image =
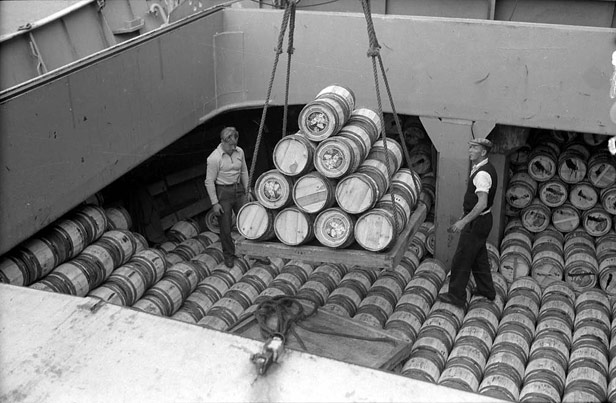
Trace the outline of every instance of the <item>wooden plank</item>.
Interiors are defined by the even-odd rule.
[[[277,242],[259,242],[243,239],[236,242],[236,249],[238,253],[252,256],[265,257],[275,257],[313,262],[341,263],[352,266],[356,266],[393,269],[398,265],[408,247],[413,236],[419,227],[425,220],[427,209],[426,205],[420,202],[412,215],[406,227],[399,237],[395,244],[390,250],[380,253],[367,251],[358,247],[352,247],[344,249],[336,249],[315,245],[290,246]]]
[[[315,314],[294,326],[294,330],[305,346],[305,351],[296,337],[291,333],[287,334],[285,348],[301,351],[345,362],[377,369],[392,370],[399,364],[410,356],[412,344],[394,337],[383,330],[368,325],[356,320],[338,315],[323,309],[319,308]],[[255,318],[252,314],[239,321],[229,332],[256,340],[265,341]],[[276,322],[276,317],[272,316],[267,323],[271,328],[275,328]],[[313,306],[300,300],[306,311],[311,311]]]

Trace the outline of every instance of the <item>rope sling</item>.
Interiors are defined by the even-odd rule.
[[[266,339],[278,336],[284,339],[290,331],[305,351],[304,344],[293,328],[294,324],[308,331],[337,336],[342,336],[364,340],[392,342],[392,340],[384,338],[365,337],[307,327],[300,322],[317,312],[317,305],[310,313],[305,313],[302,305],[297,297],[280,296],[271,298],[262,302],[254,313],[256,319],[260,327],[262,336]],[[282,135],[286,137],[287,127],[288,103],[291,61],[294,50],[293,45],[295,22],[296,7],[299,0],[286,0],[282,22],[275,51],[275,56],[254,150],[249,175],[249,191],[252,191],[253,178],[269,105],[278,63],[281,55],[286,31],[289,30],[287,51],[288,55],[285,87]],[[381,135],[384,145],[387,170],[390,179],[393,175],[392,168],[387,146],[387,138],[379,85],[379,66],[381,72],[399,136],[406,163],[410,169],[410,159],[401,125],[395,108],[380,51],[380,46],[377,39],[371,15],[370,0],[361,0],[364,14],[366,20],[369,43],[369,48],[367,54],[372,59],[372,63],[378,109],[378,114],[381,120]],[[396,213],[396,199],[392,197],[392,212],[394,227],[394,233],[398,234],[399,225]],[[272,328],[267,325],[267,318],[274,314],[278,322],[276,328]]]

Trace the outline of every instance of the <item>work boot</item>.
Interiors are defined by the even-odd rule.
[[[234,266],[235,256],[229,256],[231,257],[226,257],[224,258],[224,262],[225,266],[229,268],[233,268]]]

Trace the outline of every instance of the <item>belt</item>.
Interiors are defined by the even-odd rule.
[[[233,184],[215,184],[216,186],[221,187],[236,187],[240,185],[240,183],[235,183]]]

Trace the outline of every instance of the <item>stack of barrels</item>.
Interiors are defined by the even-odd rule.
[[[507,400],[517,401],[525,372],[525,367],[535,331],[535,321],[539,308],[541,290],[536,282],[532,278],[522,277],[511,284],[508,292],[507,299],[497,331],[478,391],[487,395]]]
[[[616,271],[616,233],[613,228],[616,217],[616,161],[606,149],[603,137],[571,132],[543,131],[534,138],[535,142],[524,147],[510,155],[512,173],[506,191],[508,226],[512,233],[506,233],[501,244],[500,270],[510,282],[517,277],[531,275],[543,288],[555,281],[564,280],[570,283],[577,294],[599,286],[611,295],[616,295],[616,284],[612,280]]]
[[[439,384],[471,392],[477,392],[497,331],[507,293],[507,284],[504,278],[498,272],[493,272],[492,275],[495,286],[496,296],[494,303],[476,297],[472,298],[467,312],[463,320],[462,325],[454,340],[454,345],[450,353],[445,367],[438,380]]]
[[[394,336],[412,343],[417,339],[419,332],[429,313],[445,280],[447,273],[442,264],[438,261],[434,259],[425,259],[417,266],[413,278],[409,281],[397,303],[392,314],[388,317],[384,329]],[[409,249],[405,254],[402,260],[408,259],[410,262],[417,256]],[[420,365],[424,358],[418,358],[416,364]]]
[[[381,116],[367,108],[357,108],[354,93],[343,86],[333,85],[325,88],[301,110],[299,117],[299,132],[282,138],[276,145],[273,154],[275,168],[264,173],[255,181],[255,194],[257,201],[246,204],[238,213],[237,229],[246,239],[258,241],[277,239],[284,244],[294,246],[315,242],[333,248],[346,248],[356,242],[361,248],[376,252],[386,250],[394,245],[400,232],[404,230],[418,201],[422,187],[422,179],[415,171],[405,168],[401,169],[403,152],[400,143],[392,139],[380,139],[382,128]]]

